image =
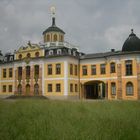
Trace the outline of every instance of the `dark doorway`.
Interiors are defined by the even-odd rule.
[[[88,99],[101,99],[105,98],[105,84],[103,82],[99,81],[92,81],[85,83],[85,91],[84,95],[85,93],[85,98]]]

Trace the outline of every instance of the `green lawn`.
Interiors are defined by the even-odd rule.
[[[0,100],[0,140],[140,140],[140,101],[55,101],[36,99],[19,99],[17,100]]]

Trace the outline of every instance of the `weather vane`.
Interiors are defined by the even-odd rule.
[[[50,10],[53,17],[54,17],[56,13],[56,9],[55,6],[51,6]]]

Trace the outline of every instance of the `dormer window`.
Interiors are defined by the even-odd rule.
[[[50,50],[49,53],[49,55],[53,55],[53,50]]]
[[[4,61],[7,62],[7,57],[4,57]]]
[[[57,51],[57,55],[61,55],[62,52],[61,49],[58,49]]]
[[[76,52],[74,50],[73,52],[73,56],[76,56]]]
[[[68,53],[70,56],[71,54],[71,50],[69,48]]]
[[[10,61],[13,61],[13,56],[10,56]]]

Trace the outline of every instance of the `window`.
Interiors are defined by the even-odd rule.
[[[30,66],[26,66],[26,78],[30,78]]]
[[[3,69],[3,78],[6,78],[6,69]]]
[[[70,75],[73,75],[73,66],[74,65],[70,64]]]
[[[126,95],[133,95],[133,84],[130,82],[129,81],[126,85]]]
[[[30,58],[31,56],[31,54],[29,53],[27,53],[27,57]]]
[[[61,55],[61,51],[62,53],[61,49],[58,49],[57,51],[57,55]]]
[[[71,56],[71,52],[72,53],[70,49],[68,51],[69,56],[70,54]]]
[[[75,65],[75,75],[77,75],[77,65]]]
[[[39,52],[36,52],[35,55],[35,57],[39,57]]]
[[[70,92],[73,92],[73,84],[70,84]]]
[[[48,84],[48,92],[52,92],[52,84]]]
[[[126,74],[127,76],[132,75],[133,71],[132,73],[132,60],[127,60],[125,63],[126,70]]]
[[[83,75],[87,75],[87,66],[82,66],[82,71]]]
[[[20,83],[18,86],[17,92],[18,90],[18,94],[20,94],[21,96],[22,92],[22,85]]]
[[[12,85],[9,85],[9,92],[12,92]]]
[[[115,73],[115,63],[113,61],[110,65],[110,73]]]
[[[100,66],[100,70],[101,74],[105,74],[106,72],[105,64],[101,64]]]
[[[52,75],[52,64],[49,64],[48,67],[48,75]]]
[[[60,38],[60,42],[63,42],[63,35],[61,35]]]
[[[91,75],[96,75],[96,65],[91,65]]]
[[[22,77],[22,67],[18,67],[18,78],[21,79]]]
[[[53,50],[50,50],[49,53],[49,55],[53,55]]]
[[[3,85],[3,92],[6,92],[6,85]]]
[[[49,43],[50,39],[50,35],[47,35],[47,40]]]
[[[56,84],[56,92],[61,92],[61,85],[60,84]]]
[[[34,68],[35,69],[34,74],[35,78],[37,76],[38,78],[39,74],[39,65],[35,65]]]
[[[111,83],[111,93],[112,95],[116,95],[116,85],[113,81],[113,83]]]
[[[9,77],[11,78],[13,75],[13,71],[12,73],[13,69],[11,68],[9,68]]]
[[[76,56],[76,52],[74,50],[73,52],[73,56]]]
[[[10,56],[10,61],[13,61],[13,56]]]
[[[56,74],[61,74],[61,64],[56,64]]]
[[[78,92],[78,87],[76,83],[75,86],[75,92]]]
[[[55,33],[54,38],[54,42],[58,41],[57,40],[57,35]]]
[[[22,54],[19,54],[18,58],[21,59],[22,59]]]
[[[7,62],[7,57],[5,55],[4,60],[4,62]]]

